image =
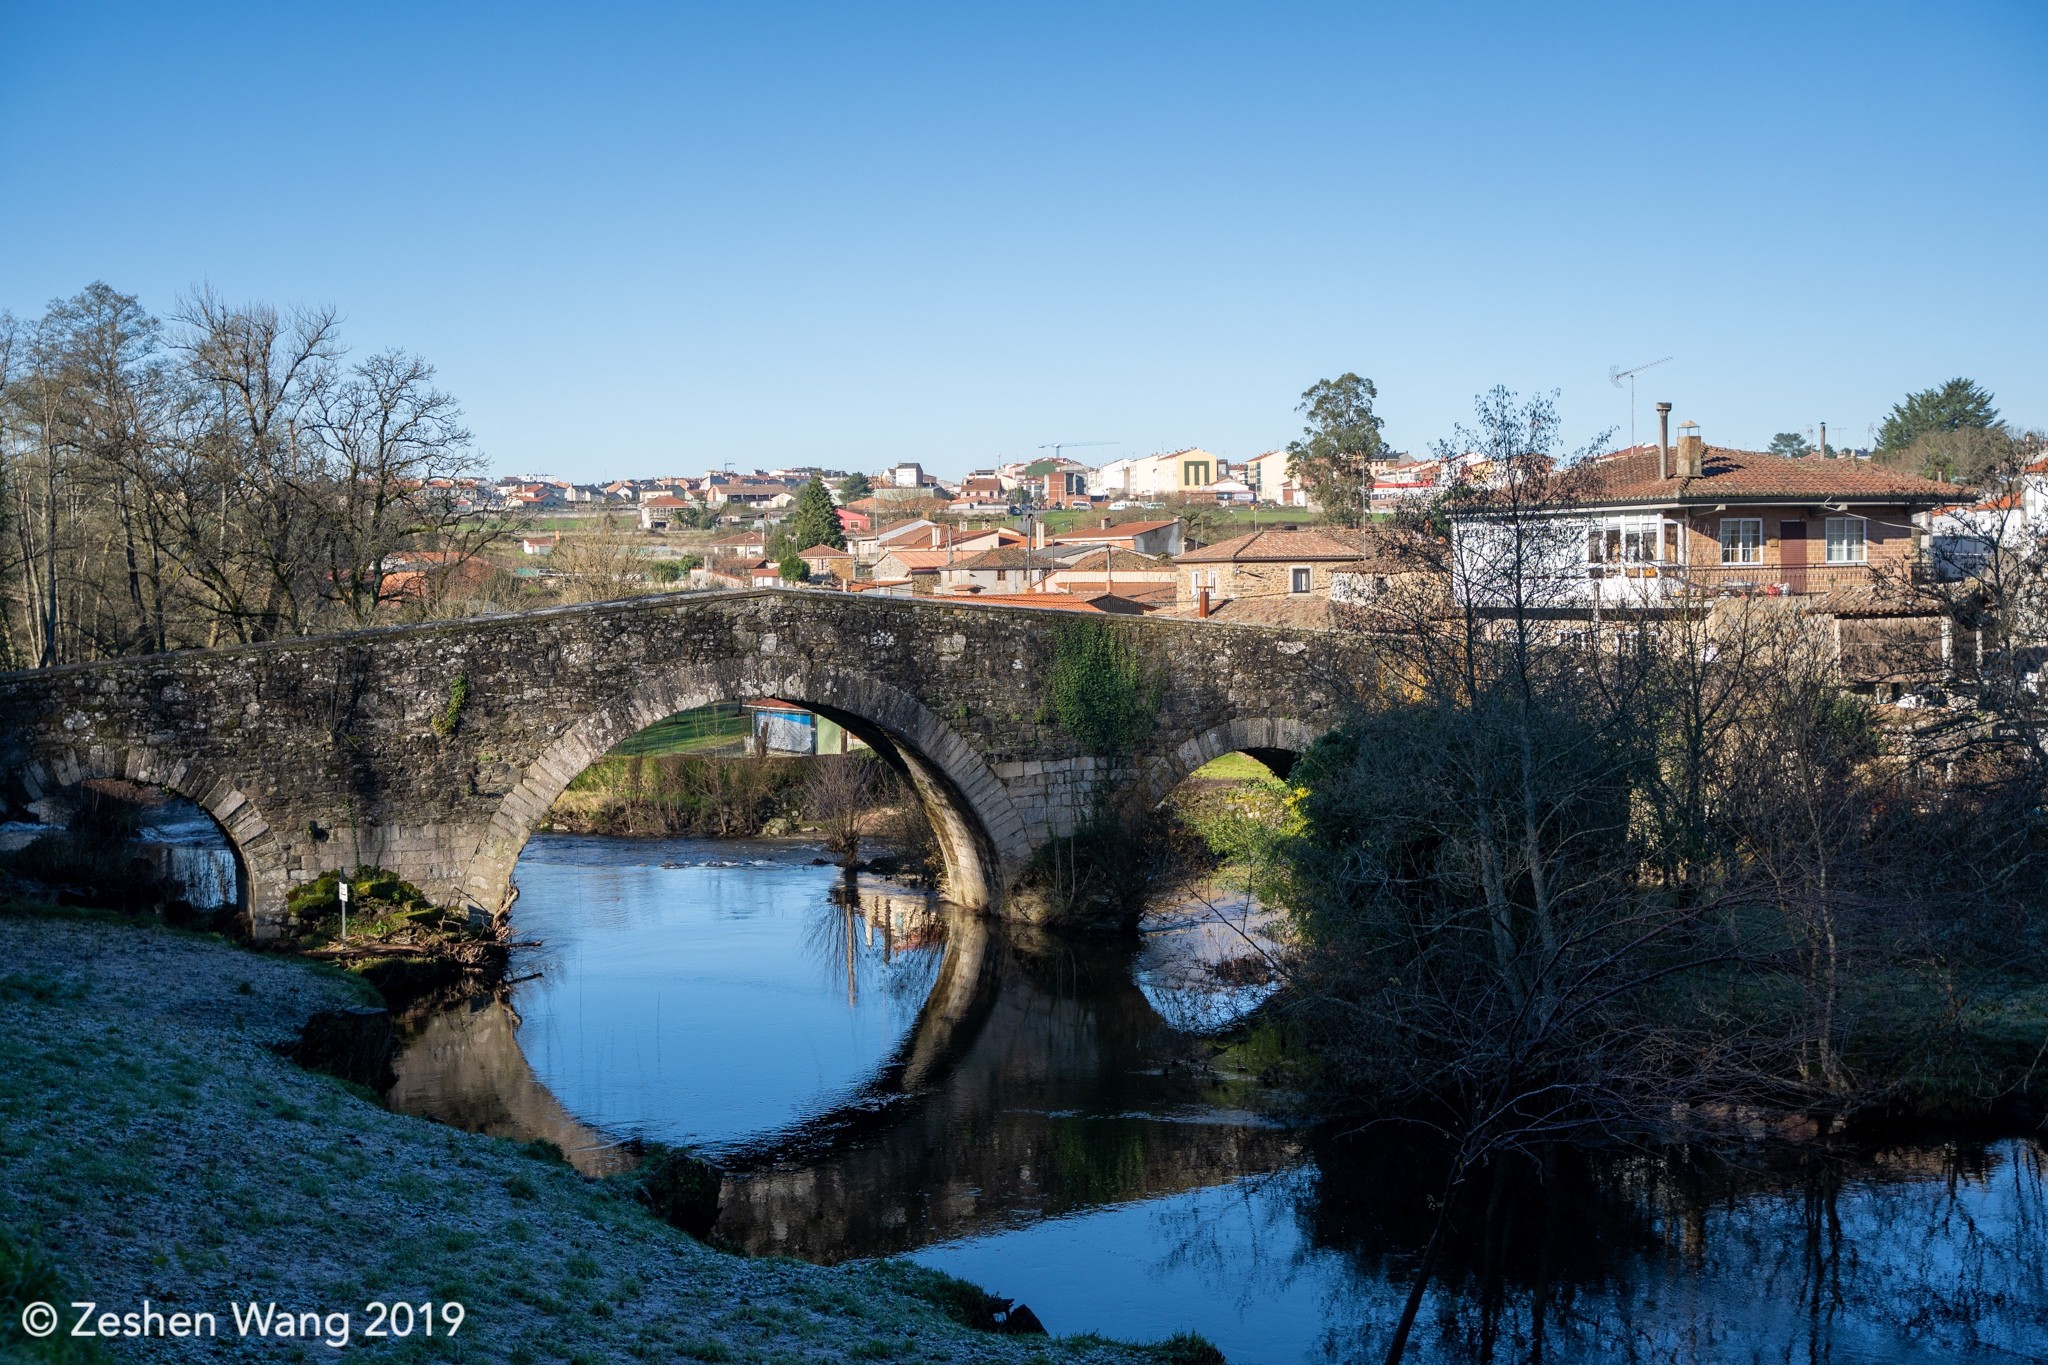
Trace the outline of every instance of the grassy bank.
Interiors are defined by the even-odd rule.
[[[310,1360],[334,1354],[316,1342],[236,1341],[229,1305],[254,1299],[301,1310],[350,1311],[357,1350],[386,1358],[511,1362],[628,1360],[1165,1360],[1203,1355],[1077,1339],[1006,1337],[967,1329],[938,1306],[959,1299],[959,1283],[901,1263],[834,1268],[737,1258],[705,1248],[646,1213],[621,1190],[509,1143],[390,1113],[361,1091],[283,1060],[272,1048],[295,1039],[310,1013],[367,1002],[368,988],[342,974],[205,938],[92,917],[0,916],[0,1223],[8,1232],[0,1271],[31,1262],[24,1295],[0,1278],[0,1296],[90,1299],[121,1313],[141,1306],[219,1313],[223,1340],[116,1342],[113,1358]],[[365,1343],[366,1302],[461,1301],[467,1312],[457,1336]],[[0,1359],[83,1359],[26,1343],[18,1303],[1,1306]]]
[[[792,821],[801,815],[810,767],[803,759],[751,757],[733,759],[675,755],[607,755],[577,776],[550,809],[546,827],[567,832],[616,835],[745,838],[758,836],[772,820]]]

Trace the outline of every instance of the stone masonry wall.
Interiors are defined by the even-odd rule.
[[[772,695],[828,713],[908,768],[939,830],[951,896],[967,905],[993,906],[1038,845],[1071,829],[1110,772],[1046,714],[1042,702],[1057,630],[1074,619],[1066,613],[790,590],[666,596],[0,676],[0,769],[10,807],[95,774],[156,783],[191,797],[219,819],[243,858],[258,935],[276,931],[289,887],[328,869],[364,863],[390,867],[438,897],[493,908],[503,899],[520,846],[565,784],[613,744],[667,714],[710,702]],[[1158,796],[1206,756],[1241,747],[1299,748],[1370,684],[1373,648],[1365,637],[1143,619],[1124,622],[1164,690],[1155,739],[1117,778]],[[468,699],[451,718],[451,687],[464,679]]]

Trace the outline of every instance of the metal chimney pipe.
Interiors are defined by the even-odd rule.
[[[1823,421],[1819,426],[1819,454],[1823,457],[1827,457],[1829,453],[1826,437],[1826,425]]]
[[[1209,589],[1205,587],[1200,590],[1198,602],[1198,618],[1205,619],[1210,616],[1210,600]]]
[[[1670,478],[1670,468],[1669,418],[1672,408],[1671,402],[1659,402],[1655,405],[1659,420],[1659,468],[1660,480]]]

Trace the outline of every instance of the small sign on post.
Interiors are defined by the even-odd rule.
[[[350,898],[351,886],[346,878],[338,880],[337,888],[340,906],[340,939],[345,942],[347,935],[347,911]]]

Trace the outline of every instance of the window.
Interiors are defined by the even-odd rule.
[[[1721,519],[1719,526],[1720,548],[1720,562],[1724,564],[1760,564],[1762,560],[1762,519],[1731,517]]]
[[[1825,554],[1826,562],[1832,564],[1860,564],[1866,562],[1866,520],[1859,516],[1827,517],[1825,524],[1826,549]]]
[[[1291,585],[1290,589],[1292,593],[1309,593],[1312,589],[1312,570],[1306,567],[1296,567],[1291,570]]]
[[[1587,531],[1587,555],[1589,563],[1628,564],[1655,563],[1675,558],[1676,539],[1660,516],[1627,516],[1609,518],[1603,523]],[[1660,540],[1670,553],[1660,554]]]
[[[1202,574],[1200,570],[1193,570],[1190,576],[1190,587],[1191,593],[1198,594],[1202,586]]]

